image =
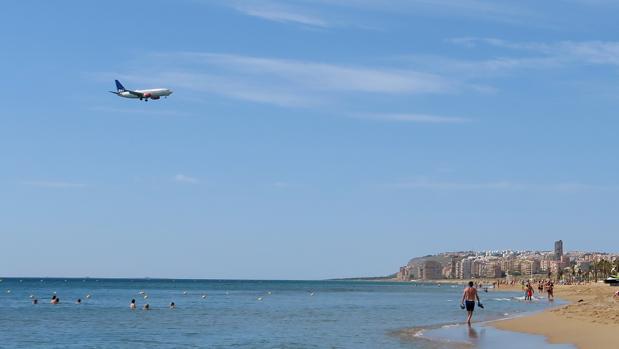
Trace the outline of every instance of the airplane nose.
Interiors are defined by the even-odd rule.
[[[172,94],[174,91],[173,90],[169,90],[169,94]]]

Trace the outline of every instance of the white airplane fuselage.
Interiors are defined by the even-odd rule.
[[[137,92],[137,94],[133,94],[128,91],[122,91],[118,92],[118,96],[126,98],[152,99],[158,99],[161,97],[166,97],[172,94],[172,92],[170,89],[160,88],[155,89],[136,90],[133,92]],[[139,95],[140,94],[144,97],[140,97]]]

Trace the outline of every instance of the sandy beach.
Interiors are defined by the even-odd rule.
[[[549,309],[540,313],[529,316],[493,322],[493,326],[500,329],[546,336],[550,343],[558,343],[573,344],[582,349],[609,348],[616,340],[619,327],[619,300],[612,296],[619,288],[611,287],[605,284],[597,283],[598,284],[559,286],[555,286],[555,296],[571,303],[567,305]]]

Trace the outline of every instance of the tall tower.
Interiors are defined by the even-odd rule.
[[[561,258],[563,255],[563,244],[562,240],[557,240],[559,241],[555,241],[554,246],[554,254],[555,260],[561,260]]]

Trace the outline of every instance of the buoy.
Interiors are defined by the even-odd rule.
[[[10,293],[11,293],[11,290],[8,290],[5,292]]]
[[[88,293],[86,296],[87,299],[90,299],[91,297],[90,293],[89,295]]]
[[[263,298],[262,297],[258,297],[257,299],[258,301],[262,301]]]
[[[34,294],[33,296],[32,294],[28,297],[32,299],[33,297],[34,299]]]
[[[148,298],[148,295],[144,295],[143,298],[146,299]]]
[[[268,291],[268,295],[271,295],[273,293],[270,291]]]
[[[187,295],[187,291],[185,291],[184,290],[183,295]]]
[[[205,295],[202,295],[203,300],[204,299],[208,298],[207,297],[206,293]]]

